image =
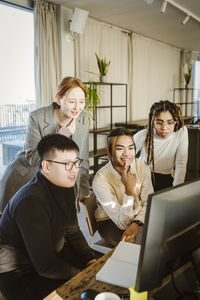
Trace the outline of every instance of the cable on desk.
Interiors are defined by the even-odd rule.
[[[175,283],[174,274],[172,271],[171,276],[171,281],[174,288],[176,292],[179,296],[183,298],[184,296],[178,289]],[[180,299],[182,298],[177,298]]]
[[[198,289],[196,289],[196,290],[192,292],[186,291],[183,293],[180,292],[176,285],[174,277],[174,273],[172,271],[171,276],[171,281],[173,286],[175,290],[179,296],[175,299],[177,300],[186,299],[200,300],[199,299]],[[187,297],[190,296],[189,298]]]
[[[163,299],[159,298],[158,297],[153,295],[153,299],[157,300],[161,300]]]

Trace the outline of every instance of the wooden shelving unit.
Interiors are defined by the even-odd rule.
[[[127,84],[123,83],[117,83],[97,82],[93,82],[93,84],[98,86],[99,87],[109,87],[110,91],[110,97],[109,102],[108,100],[109,105],[97,105],[95,111],[93,111],[93,129],[89,130],[91,131],[89,132],[93,134],[93,150],[94,151],[90,152],[90,157],[93,157],[93,161],[94,167],[93,165],[94,174],[96,173],[99,167],[99,159],[106,156],[105,149],[99,149],[97,140],[97,136],[100,135],[108,135],[111,130],[114,129],[113,118],[114,111],[116,108],[120,108],[124,109],[124,121],[125,125],[127,125]],[[110,115],[109,126],[102,128],[98,128],[98,111],[104,109],[110,109]],[[115,87],[119,87],[120,86],[124,88],[124,103],[121,105],[115,105],[115,101],[114,96],[113,97]],[[83,82],[86,86],[90,84],[90,82]]]
[[[179,105],[180,105],[182,112],[184,116],[199,116],[200,119],[200,89],[188,88],[174,88],[173,93],[173,102]]]

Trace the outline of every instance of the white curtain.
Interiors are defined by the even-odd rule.
[[[85,30],[83,34],[79,36],[75,44],[76,53],[75,58],[75,75],[85,82],[90,80],[99,82],[99,76],[88,73],[88,71],[92,72],[99,73],[95,54],[96,52],[101,59],[105,57],[107,61],[111,61],[107,75],[107,83],[128,83],[129,73],[129,43],[130,35],[122,30],[89,18],[88,19]],[[97,127],[100,128],[110,126],[111,119],[110,110],[109,108],[104,108],[102,109],[98,109],[97,118]],[[113,105],[124,105],[126,101],[126,91],[125,86],[113,86]],[[101,105],[106,106],[110,105],[111,91],[110,86],[101,86],[99,89]],[[113,124],[117,122],[125,122],[126,118],[126,107],[120,107],[118,108],[113,108]],[[98,144],[105,148],[105,136],[98,135]],[[90,137],[90,148],[92,148],[92,137]]]
[[[128,41],[129,37],[128,33],[123,32],[119,29],[111,26],[94,20],[89,17],[83,34],[79,36],[76,42],[76,76],[81,78],[83,81],[92,80],[98,81],[100,79],[96,76],[90,74],[86,71],[90,71],[98,73],[98,69],[95,54],[96,53],[102,58],[106,57],[106,60],[111,62],[107,76],[107,82],[123,83],[127,83],[128,79]]]
[[[34,20],[35,40],[34,38],[35,46],[35,71],[36,93],[36,102],[38,107],[46,105],[52,102],[54,98],[59,78],[59,72],[58,49],[58,37],[56,17],[56,5],[46,2],[42,0],[36,0],[34,11]]]
[[[88,19],[84,33],[80,35],[75,43],[75,74],[83,81],[99,81],[99,76],[88,73],[88,71],[92,72],[99,73],[95,54],[96,52],[101,59],[105,57],[107,61],[111,61],[107,75],[107,82],[112,83],[128,83],[129,73],[129,43],[130,35],[122,30],[89,18]],[[125,105],[126,93],[125,86],[113,86],[113,105]],[[111,120],[109,108],[105,108],[101,109],[98,109],[97,122],[97,127],[100,128],[109,126]],[[110,87],[108,86],[99,87],[100,95],[101,105],[106,106],[110,105]],[[125,122],[126,114],[126,109],[121,107],[122,108],[113,108],[113,124],[117,122]],[[98,144],[105,148],[105,136],[98,135]],[[90,147],[92,150],[92,137],[90,137]]]
[[[146,38],[136,34],[132,34],[133,62],[132,69],[133,67],[133,75],[131,87],[132,87],[131,112],[131,119],[134,120],[144,119],[148,118],[149,109],[154,102],[167,99],[173,101],[173,89],[179,87],[180,71],[180,49]]]

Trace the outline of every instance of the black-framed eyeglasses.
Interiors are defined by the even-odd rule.
[[[73,166],[77,167],[75,168],[80,168],[82,161],[82,159],[78,158],[77,160],[73,161],[64,162],[60,162],[52,160],[46,160],[46,161],[59,164],[65,165],[65,170],[68,171],[72,170]]]

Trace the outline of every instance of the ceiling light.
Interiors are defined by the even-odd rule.
[[[190,16],[188,14],[182,22],[183,25],[185,25],[188,21],[190,18]]]
[[[165,0],[164,0],[161,7],[161,13],[165,13],[167,5],[167,1]]]
[[[186,16],[191,16],[189,17],[195,20],[200,23],[200,17],[195,14],[187,9],[183,6],[179,4],[176,1],[178,0],[167,0],[167,2],[171,5],[175,7],[184,13],[185,13]],[[184,24],[189,20],[190,19],[186,17],[186,19],[185,17],[186,21],[181,22]],[[184,23],[182,22],[186,22]]]

